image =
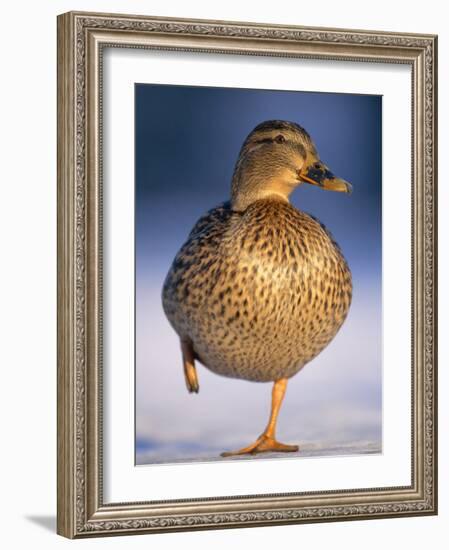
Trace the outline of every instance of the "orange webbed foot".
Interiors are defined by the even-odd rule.
[[[300,449],[298,445],[285,444],[278,441],[276,439],[265,434],[262,434],[255,442],[241,449],[233,451],[229,451],[221,453],[221,457],[227,457],[246,454],[257,454],[265,452],[296,452]]]

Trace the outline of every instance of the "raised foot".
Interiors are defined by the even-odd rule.
[[[266,452],[295,452],[299,450],[298,445],[292,445],[284,444],[269,436],[263,434],[253,444],[238,450],[220,453],[222,457],[226,457],[247,454],[256,454]]]
[[[190,393],[199,393],[199,385],[197,373],[195,366],[191,364],[187,364],[184,369],[185,377],[187,388]]]
[[[185,379],[186,384],[187,388],[190,393],[199,393],[199,386],[197,373],[195,365],[195,358],[194,354],[193,345],[191,341],[186,339],[187,340],[181,340],[181,347],[183,359],[183,363]]]

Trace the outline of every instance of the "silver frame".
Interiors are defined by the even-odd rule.
[[[245,23],[70,12],[58,17],[58,509],[57,532],[71,538],[108,535],[255,526],[296,523],[437,514],[437,412],[436,373],[437,334],[436,133],[437,36],[429,35],[268,25]],[[412,387],[411,450],[412,484],[404,487],[245,496],[166,501],[135,502],[104,504],[102,492],[102,163],[101,136],[102,52],[105,47],[139,48],[216,53],[409,64],[412,69],[412,255]]]

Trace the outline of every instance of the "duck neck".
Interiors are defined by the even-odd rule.
[[[285,202],[289,202],[289,195],[292,190],[291,186],[285,181],[281,174],[266,177],[256,173],[249,173],[241,174],[237,167],[233,177],[231,192],[231,206],[234,211],[244,211],[254,202],[263,199],[272,198],[276,200],[281,200]]]

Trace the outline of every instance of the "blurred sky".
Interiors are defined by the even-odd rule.
[[[197,219],[206,211],[229,197],[231,176],[240,147],[247,134],[260,122],[270,119],[283,119],[299,123],[310,133],[322,159],[334,173],[353,183],[353,195],[327,192],[305,184],[290,197],[294,206],[319,218],[333,234],[343,251],[352,271],[354,288],[353,303],[347,320],[335,339],[322,353],[290,381],[278,423],[278,439],[302,445],[302,454],[311,456],[380,451],[382,412],[381,311],[381,96],[135,84],[136,170],[136,460],[138,464],[197,459],[213,459],[223,450],[246,445],[261,433],[267,421],[270,406],[271,384],[261,384],[219,377],[198,364],[200,394],[189,395],[185,387],[178,339],[163,313],[161,301],[162,283],[173,259]]]

